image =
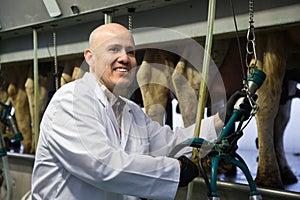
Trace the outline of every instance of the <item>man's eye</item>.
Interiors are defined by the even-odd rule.
[[[129,55],[135,55],[135,51],[133,50],[129,51],[126,53]]]
[[[116,52],[120,51],[119,50],[119,48],[115,47],[113,47],[109,49],[109,51]]]
[[[115,52],[119,50],[116,48],[111,48],[110,51],[111,51]]]
[[[134,48],[130,47],[126,48],[126,51],[128,55],[135,55],[135,51]]]

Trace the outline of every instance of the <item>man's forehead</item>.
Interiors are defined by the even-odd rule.
[[[130,37],[114,37],[110,39],[105,41],[104,43],[108,45],[118,44],[124,46],[134,46],[134,43],[132,38]]]
[[[124,32],[120,34],[110,33],[112,32],[107,32],[107,33],[99,35],[98,36],[96,40],[95,42],[94,40],[94,45],[98,45],[94,47],[94,49],[100,47],[98,46],[107,45],[111,45],[115,44],[127,46],[134,46],[134,41],[132,36],[130,32]]]

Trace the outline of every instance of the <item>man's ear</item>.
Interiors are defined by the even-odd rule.
[[[94,58],[91,50],[90,49],[86,49],[84,52],[84,56],[86,61],[90,67],[91,68],[93,69],[94,67]]]

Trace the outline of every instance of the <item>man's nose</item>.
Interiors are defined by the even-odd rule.
[[[124,63],[128,63],[129,61],[129,57],[128,52],[126,52],[125,50],[121,52],[118,58],[118,60],[124,62]]]

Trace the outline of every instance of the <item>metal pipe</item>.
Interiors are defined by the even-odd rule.
[[[227,159],[228,159],[230,163],[240,168],[244,174],[248,182],[250,189],[250,194],[251,196],[255,195],[259,195],[259,194],[256,188],[256,185],[253,179],[248,167],[247,166],[247,165],[242,162],[239,161],[232,157],[228,157]]]
[[[112,15],[113,11],[105,11],[104,14],[104,22],[105,24],[112,23]]]
[[[11,177],[9,169],[9,165],[7,156],[3,156],[2,159],[4,173],[5,177],[6,185],[6,200],[11,200],[12,198],[12,184]]]
[[[202,79],[200,87],[198,106],[197,109],[196,124],[194,132],[194,137],[198,139],[201,126],[201,120],[203,119],[204,115],[204,110],[206,98],[206,86],[208,74],[208,70],[210,62],[210,57],[212,45],[213,33],[214,22],[215,16],[216,0],[210,0],[209,3],[208,10],[207,29],[205,45],[204,57],[202,71]],[[192,200],[193,182],[191,182],[188,187],[187,198],[187,200]],[[193,160],[197,159],[197,152],[195,148],[194,147],[192,154],[192,158]]]
[[[222,199],[249,199],[249,188],[248,184],[244,183],[238,183],[222,181],[217,181],[218,191],[221,200]],[[300,193],[281,189],[276,189],[261,187],[257,187],[257,189],[263,198],[263,200],[275,200],[273,199],[280,200],[299,200],[299,197]],[[206,195],[204,191],[206,190],[206,185],[202,177],[197,177],[194,181],[195,186],[198,190],[194,190],[194,194],[197,198],[195,199],[207,199]]]
[[[0,156],[2,157],[2,161],[3,169],[6,185],[6,200],[11,200],[12,196],[12,182],[9,167],[8,159],[4,141],[3,134],[4,133],[0,132]]]
[[[38,72],[38,59],[37,54],[38,48],[37,31],[34,27],[33,30],[33,65],[34,85],[34,124],[34,131],[35,135],[34,136],[35,148],[36,148],[38,140],[39,134],[39,96],[39,92],[38,87],[39,89]]]
[[[204,115],[204,111],[206,99],[206,85],[208,77],[208,71],[210,63],[210,57],[212,45],[213,34],[213,30],[215,13],[216,0],[209,0],[208,24],[206,38],[204,56],[202,71],[202,79],[200,87],[199,98],[197,113],[196,124],[195,131],[195,135],[194,133],[195,138],[199,137],[199,135],[201,124],[201,120],[203,119]]]
[[[219,172],[217,172],[219,161],[220,160],[219,156],[214,156],[216,157],[212,157],[211,175],[210,179],[211,191],[211,195],[214,197],[218,197],[217,188],[217,183],[216,185],[217,179],[217,173]]]

